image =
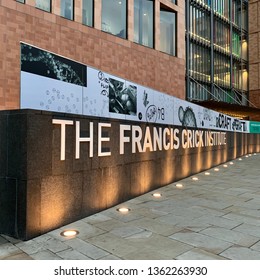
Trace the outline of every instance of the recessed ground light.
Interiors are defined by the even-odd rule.
[[[240,161],[242,161],[242,158],[237,159]]]
[[[205,175],[210,175],[210,172],[205,172]]]
[[[228,164],[232,165],[235,163],[231,162]]]
[[[179,183],[177,184],[176,185],[177,188],[182,188],[183,186],[184,185]]]
[[[257,155],[255,152],[254,155]]]
[[[118,208],[117,211],[119,211],[121,213],[127,213],[131,210],[129,208],[123,207],[122,208]]]
[[[250,158],[252,155],[253,154],[249,154]]]
[[[75,230],[65,230],[61,232],[60,235],[64,237],[74,237],[79,234],[79,231]]]
[[[152,196],[156,198],[162,197],[162,194],[160,193],[153,193]]]
[[[192,180],[197,181],[199,180],[198,177],[192,177]]]
[[[247,155],[244,157],[248,158],[250,156]]]
[[[219,171],[219,168],[214,168],[214,171]]]
[[[225,167],[225,168],[229,166],[226,164],[224,164],[223,167]]]

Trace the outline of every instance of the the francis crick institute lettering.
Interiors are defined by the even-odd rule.
[[[119,124],[119,152],[121,155],[125,154],[125,145],[131,145],[131,153],[140,153],[166,150],[177,150],[181,148],[185,149],[226,145],[226,132],[214,131],[206,131],[194,129],[186,129],[180,130],[179,128],[165,127],[154,127],[146,126],[145,129],[138,125]],[[113,141],[109,136],[104,137],[104,130],[106,131],[112,128],[112,123],[99,122],[94,129],[94,122],[89,122],[89,137],[81,137],[80,121],[67,120],[61,119],[53,119],[51,124],[60,126],[61,135],[60,152],[60,160],[66,160],[65,155],[66,145],[70,145],[65,142],[66,136],[66,126],[75,126],[75,159],[80,159],[80,148],[83,143],[88,143],[89,147],[89,157],[94,157],[94,140],[97,144],[97,157],[111,156],[111,151],[103,151],[103,143]],[[97,128],[97,134],[93,132]],[[97,135],[97,139],[94,139],[94,135]]]

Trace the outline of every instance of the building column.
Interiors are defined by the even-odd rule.
[[[102,1],[98,0],[94,0],[94,27],[97,29],[101,30],[101,25],[102,27],[101,23],[102,19],[101,20],[102,14],[102,10],[101,12],[102,6]]]
[[[154,15],[154,29],[155,27],[154,36],[154,46],[156,50],[160,50],[160,2],[159,0],[155,0]]]

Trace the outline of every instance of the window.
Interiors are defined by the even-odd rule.
[[[233,55],[235,55],[239,57],[241,56],[241,38],[240,34],[234,31],[233,30],[232,37],[232,51]]]
[[[21,3],[25,3],[25,0],[16,0],[16,1]]]
[[[36,7],[45,11],[50,12],[51,12],[51,0],[36,0],[36,4],[35,2]]]
[[[172,3],[177,4],[177,0],[171,0]]]
[[[189,64],[190,74],[194,79],[199,80],[203,82],[210,82],[210,73],[211,69],[210,54],[210,48],[199,45],[191,42],[190,45],[190,51]]]
[[[167,53],[172,55],[176,55],[176,13],[161,9],[160,12],[160,50]]]
[[[228,52],[230,51],[230,29],[229,24],[221,23],[223,22],[216,19],[214,22],[214,44],[222,50]]]
[[[74,12],[73,7],[74,9],[73,5],[74,6],[73,0],[61,0],[61,16],[71,20],[73,20],[74,16]]]
[[[232,22],[238,26],[240,25],[241,19],[241,5],[240,1],[234,0],[232,2]]]
[[[102,30],[109,33],[122,38],[126,38],[126,13],[127,1],[125,0],[102,0]]]
[[[230,85],[230,60],[229,58],[218,53],[214,53],[214,81],[217,85],[225,87],[229,87]]]
[[[247,30],[248,30],[248,11],[246,6],[243,6],[242,11],[241,19],[242,29]]]
[[[154,44],[154,37],[153,39],[154,30],[153,32],[154,26],[154,1],[146,0],[135,0],[134,3],[134,42],[153,48]]]
[[[94,12],[93,5],[93,0],[83,0],[82,5],[83,3],[82,14],[82,22],[85,26],[86,25],[93,27],[93,10]]]
[[[229,0],[214,0],[214,11],[229,19]]]
[[[190,8],[190,19],[189,23],[190,23],[189,29],[193,37],[194,36],[197,38],[203,39],[204,41],[209,43],[210,39],[210,13],[205,11],[200,10],[195,6],[191,5]]]

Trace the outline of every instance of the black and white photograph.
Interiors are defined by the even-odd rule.
[[[73,84],[86,87],[87,83],[86,66],[77,62],[70,60],[54,54],[34,47],[26,44],[21,44],[21,71],[22,71],[54,79]]]
[[[130,115],[136,115],[137,111],[137,87],[133,85],[129,85],[126,87],[124,82],[114,79],[110,78],[109,81],[109,112],[114,113]]]

